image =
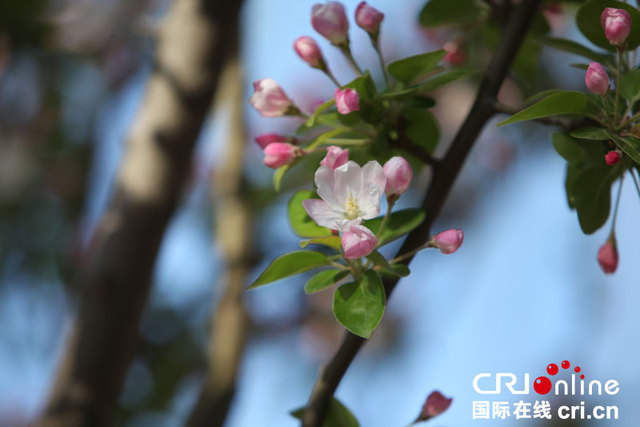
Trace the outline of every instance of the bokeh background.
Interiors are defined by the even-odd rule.
[[[452,407],[432,425],[553,425],[525,420],[472,421],[472,400],[490,400],[474,394],[471,381],[479,372],[509,372],[542,375],[547,364],[567,359],[581,366],[588,378],[619,380],[621,393],[612,397],[583,398],[588,404],[619,405],[620,420],[573,424],[635,426],[640,417],[639,322],[639,197],[629,179],[623,190],[618,222],[619,268],[614,276],[604,276],[595,259],[598,248],[607,238],[609,225],[589,237],[581,233],[575,213],[569,210],[564,193],[565,162],[552,150],[549,128],[528,124],[497,129],[497,119],[489,123],[475,148],[435,229],[464,228],[466,242],[456,254],[445,256],[436,251],[423,252],[412,262],[412,274],[395,290],[382,325],[349,370],[336,394],[365,426],[406,426],[416,417],[427,394],[436,388],[454,399]],[[25,425],[42,411],[78,302],[79,291],[69,284],[109,199],[112,182],[150,70],[155,30],[167,8],[167,0],[80,1],[3,0],[0,14],[0,426]],[[118,426],[182,426],[196,401],[204,374],[210,314],[221,298],[220,278],[224,269],[214,223],[216,219],[215,176],[223,167],[228,146],[229,108],[218,102],[199,139],[190,179],[179,210],[167,230],[155,270],[153,292],[140,329],[141,339],[119,403]],[[303,291],[304,278],[297,277],[245,293],[243,299],[251,323],[235,395],[226,426],[297,426],[289,412],[305,403],[319,368],[338,346],[342,331],[332,317],[330,290],[309,298]],[[254,79],[274,77],[303,108],[332,96],[332,82],[299,60],[290,45],[300,35],[314,35],[309,20],[312,1],[247,0],[242,15],[242,62],[247,99]],[[272,171],[262,166],[260,149],[252,140],[255,134],[292,131],[298,123],[292,119],[263,119],[247,105],[244,114],[247,190],[255,201],[252,234],[254,264],[250,280],[276,255],[296,248],[299,242],[287,226],[285,203],[296,185],[310,186],[311,169],[285,179],[282,193],[272,192]],[[369,3],[386,13],[382,35],[384,56],[389,60],[433,50],[460,34],[454,30],[424,31],[416,20],[425,0],[373,0]],[[531,81],[523,91],[511,80],[502,93],[505,101],[517,106],[529,90],[553,87],[582,89],[583,71],[568,66],[580,58],[544,49],[531,68]],[[474,81],[455,84],[437,93],[443,145],[450,139],[474,99]],[[352,26],[351,39],[356,58],[380,79],[376,58],[365,33]],[[553,34],[578,39],[570,7],[549,16]],[[346,82],[354,76],[339,53],[322,40],[321,45],[338,79]],[[402,204],[418,204],[429,173],[422,171]],[[351,17],[358,2],[344,1]]]

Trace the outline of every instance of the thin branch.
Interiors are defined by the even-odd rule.
[[[113,425],[114,412],[127,370],[135,351],[141,316],[149,295],[154,264],[167,224],[175,210],[188,174],[194,145],[212,101],[219,75],[228,53],[230,37],[235,30],[241,2],[197,0],[175,0],[166,16],[159,39],[153,72],[149,79],[143,101],[128,140],[128,146],[114,187],[114,196],[95,233],[86,264],[82,265],[76,275],[76,284],[83,292],[72,333],[69,338],[46,410],[35,425],[50,427],[104,427]]]
[[[410,252],[424,243],[430,235],[430,228],[439,215],[445,202],[470,150],[485,124],[495,112],[494,103],[501,86],[536,13],[540,0],[523,0],[513,12],[503,32],[500,43],[482,79],[474,104],[454,139],[448,152],[443,161],[434,167],[434,176],[421,207],[426,215],[425,221],[416,229],[409,234],[398,252],[398,256]],[[332,397],[346,371],[366,340],[347,331],[341,346],[329,364],[323,368],[313,389],[303,416],[303,427],[317,427],[321,425]],[[386,280],[384,284],[387,297],[389,297],[398,280]],[[402,262],[408,264],[412,258],[408,258]]]

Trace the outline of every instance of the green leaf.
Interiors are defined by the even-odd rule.
[[[633,103],[639,99],[640,99],[640,69],[635,69],[628,72],[621,77],[620,82],[620,94],[625,98],[631,103]]]
[[[486,13],[487,9],[481,7],[473,0],[430,0],[423,8],[420,13],[419,20],[421,25],[428,28],[449,25],[457,25],[479,21],[483,19]]]
[[[421,147],[428,153],[432,153],[436,147],[439,139],[439,130],[437,121],[431,112],[427,110],[415,108],[405,108],[401,114],[407,122],[406,133],[410,141],[415,145]]]
[[[606,130],[602,128],[592,127],[588,127],[586,128],[582,128],[572,131],[570,135],[575,138],[577,138],[595,141],[604,141],[610,139],[610,138],[607,134]]]
[[[633,6],[618,1],[610,0],[590,0],[580,7],[577,13],[576,20],[578,27],[587,39],[596,45],[611,51],[615,51],[616,47],[610,44],[606,37],[603,29],[600,23],[600,17],[604,8],[609,7],[627,10],[631,17],[632,26],[631,31],[625,45],[626,49],[633,49],[640,45],[640,27],[635,24],[640,23],[640,12]]]
[[[304,289],[307,294],[311,294],[325,289],[337,283],[348,275],[350,272],[346,270],[338,270],[333,269],[322,271],[313,276],[306,284]]]
[[[302,204],[303,200],[317,198],[317,196],[315,192],[308,190],[302,190],[293,195],[288,204],[288,217],[290,225],[293,230],[298,236],[309,238],[327,236],[333,235],[330,229],[317,225],[308,215]]]
[[[384,288],[379,275],[374,270],[368,270],[360,280],[343,285],[338,288],[334,295],[333,309],[336,319],[349,330],[355,334],[364,338],[369,338],[383,317],[386,301]]]
[[[332,398],[326,415],[321,427],[359,427],[358,421],[352,413],[340,402],[336,398]],[[303,407],[291,412],[291,415],[298,419],[302,420],[303,413],[305,408]]]
[[[523,104],[526,105],[534,103],[539,100],[548,96],[559,92],[563,92],[563,90],[561,89],[547,89],[532,95],[523,101]]]
[[[400,81],[407,83],[425,75],[429,72],[435,69],[438,64],[446,55],[447,51],[443,49],[436,51],[409,57],[392,62],[388,66],[388,70],[391,75]]]
[[[273,179],[274,183],[274,187],[276,192],[279,192],[281,187],[281,182],[286,171],[290,168],[290,165],[286,165],[279,167],[274,173]]]
[[[477,73],[479,71],[476,69],[466,69],[462,68],[449,71],[438,75],[425,81],[418,86],[418,92],[423,93],[432,91],[440,87],[457,80],[465,78]]]
[[[580,225],[585,234],[591,234],[596,231],[605,224],[608,218],[610,210],[611,192],[611,186],[614,181],[620,174],[620,169],[616,166],[613,167],[605,165],[603,161],[601,165],[594,165],[579,171],[573,179],[571,188],[569,189],[573,203],[577,212]]]
[[[339,251],[341,246],[341,240],[339,236],[331,236],[317,237],[312,239],[300,241],[300,247],[305,249],[308,245],[313,244],[323,245],[337,250]]]
[[[581,146],[580,142],[572,138],[563,133],[554,133],[552,136],[552,143],[557,152],[566,160],[571,164],[576,164],[580,162],[584,159],[585,155],[584,151]]]
[[[408,276],[410,272],[407,266],[402,264],[391,265],[382,254],[381,254],[376,250],[366,257],[378,267],[377,271],[381,274],[390,276],[399,277],[404,277]]]
[[[634,137],[630,136],[626,136],[622,137],[611,132],[607,132],[608,136],[614,141],[616,145],[636,163],[640,163],[640,140]]]
[[[324,254],[319,252],[309,251],[295,251],[280,256],[273,261],[264,271],[251,285],[248,289],[252,289],[284,278],[302,273],[309,270],[326,265],[330,265],[330,259]]]
[[[543,45],[574,54],[602,63],[608,62],[611,58],[610,56],[595,52],[589,48],[572,40],[562,38],[550,37],[542,37],[537,40]]]
[[[420,225],[424,221],[425,215],[421,209],[414,208],[393,212],[390,216],[383,231],[378,237],[379,240],[378,247],[382,246],[408,233]],[[378,217],[364,222],[363,225],[377,234],[382,222],[383,217]]]
[[[314,112],[309,118],[306,123],[306,127],[310,127],[314,126],[320,114],[334,105],[335,105],[335,98],[331,98],[319,106],[318,106]]]
[[[551,116],[569,114],[587,115],[589,111],[587,97],[584,93],[571,91],[563,91],[548,96],[531,106],[513,115],[509,118],[499,123],[497,126],[501,126],[513,123],[541,118]]]
[[[345,85],[344,88],[351,88],[357,91],[360,99],[369,99],[374,98],[377,92],[375,84],[368,70],[363,75],[356,78],[350,82]]]

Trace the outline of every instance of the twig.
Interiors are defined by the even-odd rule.
[[[424,243],[429,236],[431,226],[438,216],[473,144],[484,126],[494,113],[494,104],[499,90],[536,13],[540,0],[523,0],[514,11],[505,28],[499,45],[483,77],[474,103],[467,117],[455,137],[443,161],[435,166],[433,179],[421,207],[426,215],[425,221],[408,235],[399,251],[398,256],[410,252]],[[322,424],[332,397],[341,379],[366,340],[347,331],[341,346],[331,361],[321,372],[313,389],[303,416],[302,427],[317,427]],[[397,279],[385,280],[385,292],[388,298],[397,283]],[[407,265],[412,258],[403,261]]]

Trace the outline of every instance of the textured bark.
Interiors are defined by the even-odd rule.
[[[231,106],[230,131],[226,146],[225,158],[218,162],[213,182],[216,224],[215,228],[216,240],[225,263],[225,271],[220,280],[220,285],[225,287],[223,295],[216,311],[212,314],[207,375],[198,400],[190,416],[188,423],[189,427],[209,427],[222,426],[234,395],[237,375],[241,362],[247,333],[248,319],[243,305],[242,298],[252,258],[251,234],[252,226],[251,204],[247,197],[244,179],[244,158],[246,136],[244,130],[243,112],[246,101],[244,96],[242,75],[240,63],[236,60],[229,62],[221,81],[224,89],[220,91],[220,105]]]
[[[175,0],[163,23],[158,43],[153,72],[148,82],[142,105],[129,136],[127,149],[115,183],[114,196],[96,231],[87,260],[76,275],[76,284],[83,293],[74,327],[69,339],[46,410],[36,425],[47,426],[85,426],[98,427],[111,425],[122,384],[137,342],[140,318],[148,297],[154,263],[167,224],[177,205],[189,168],[193,148],[214,95],[218,78],[237,30],[237,18],[241,2],[218,0]]]

